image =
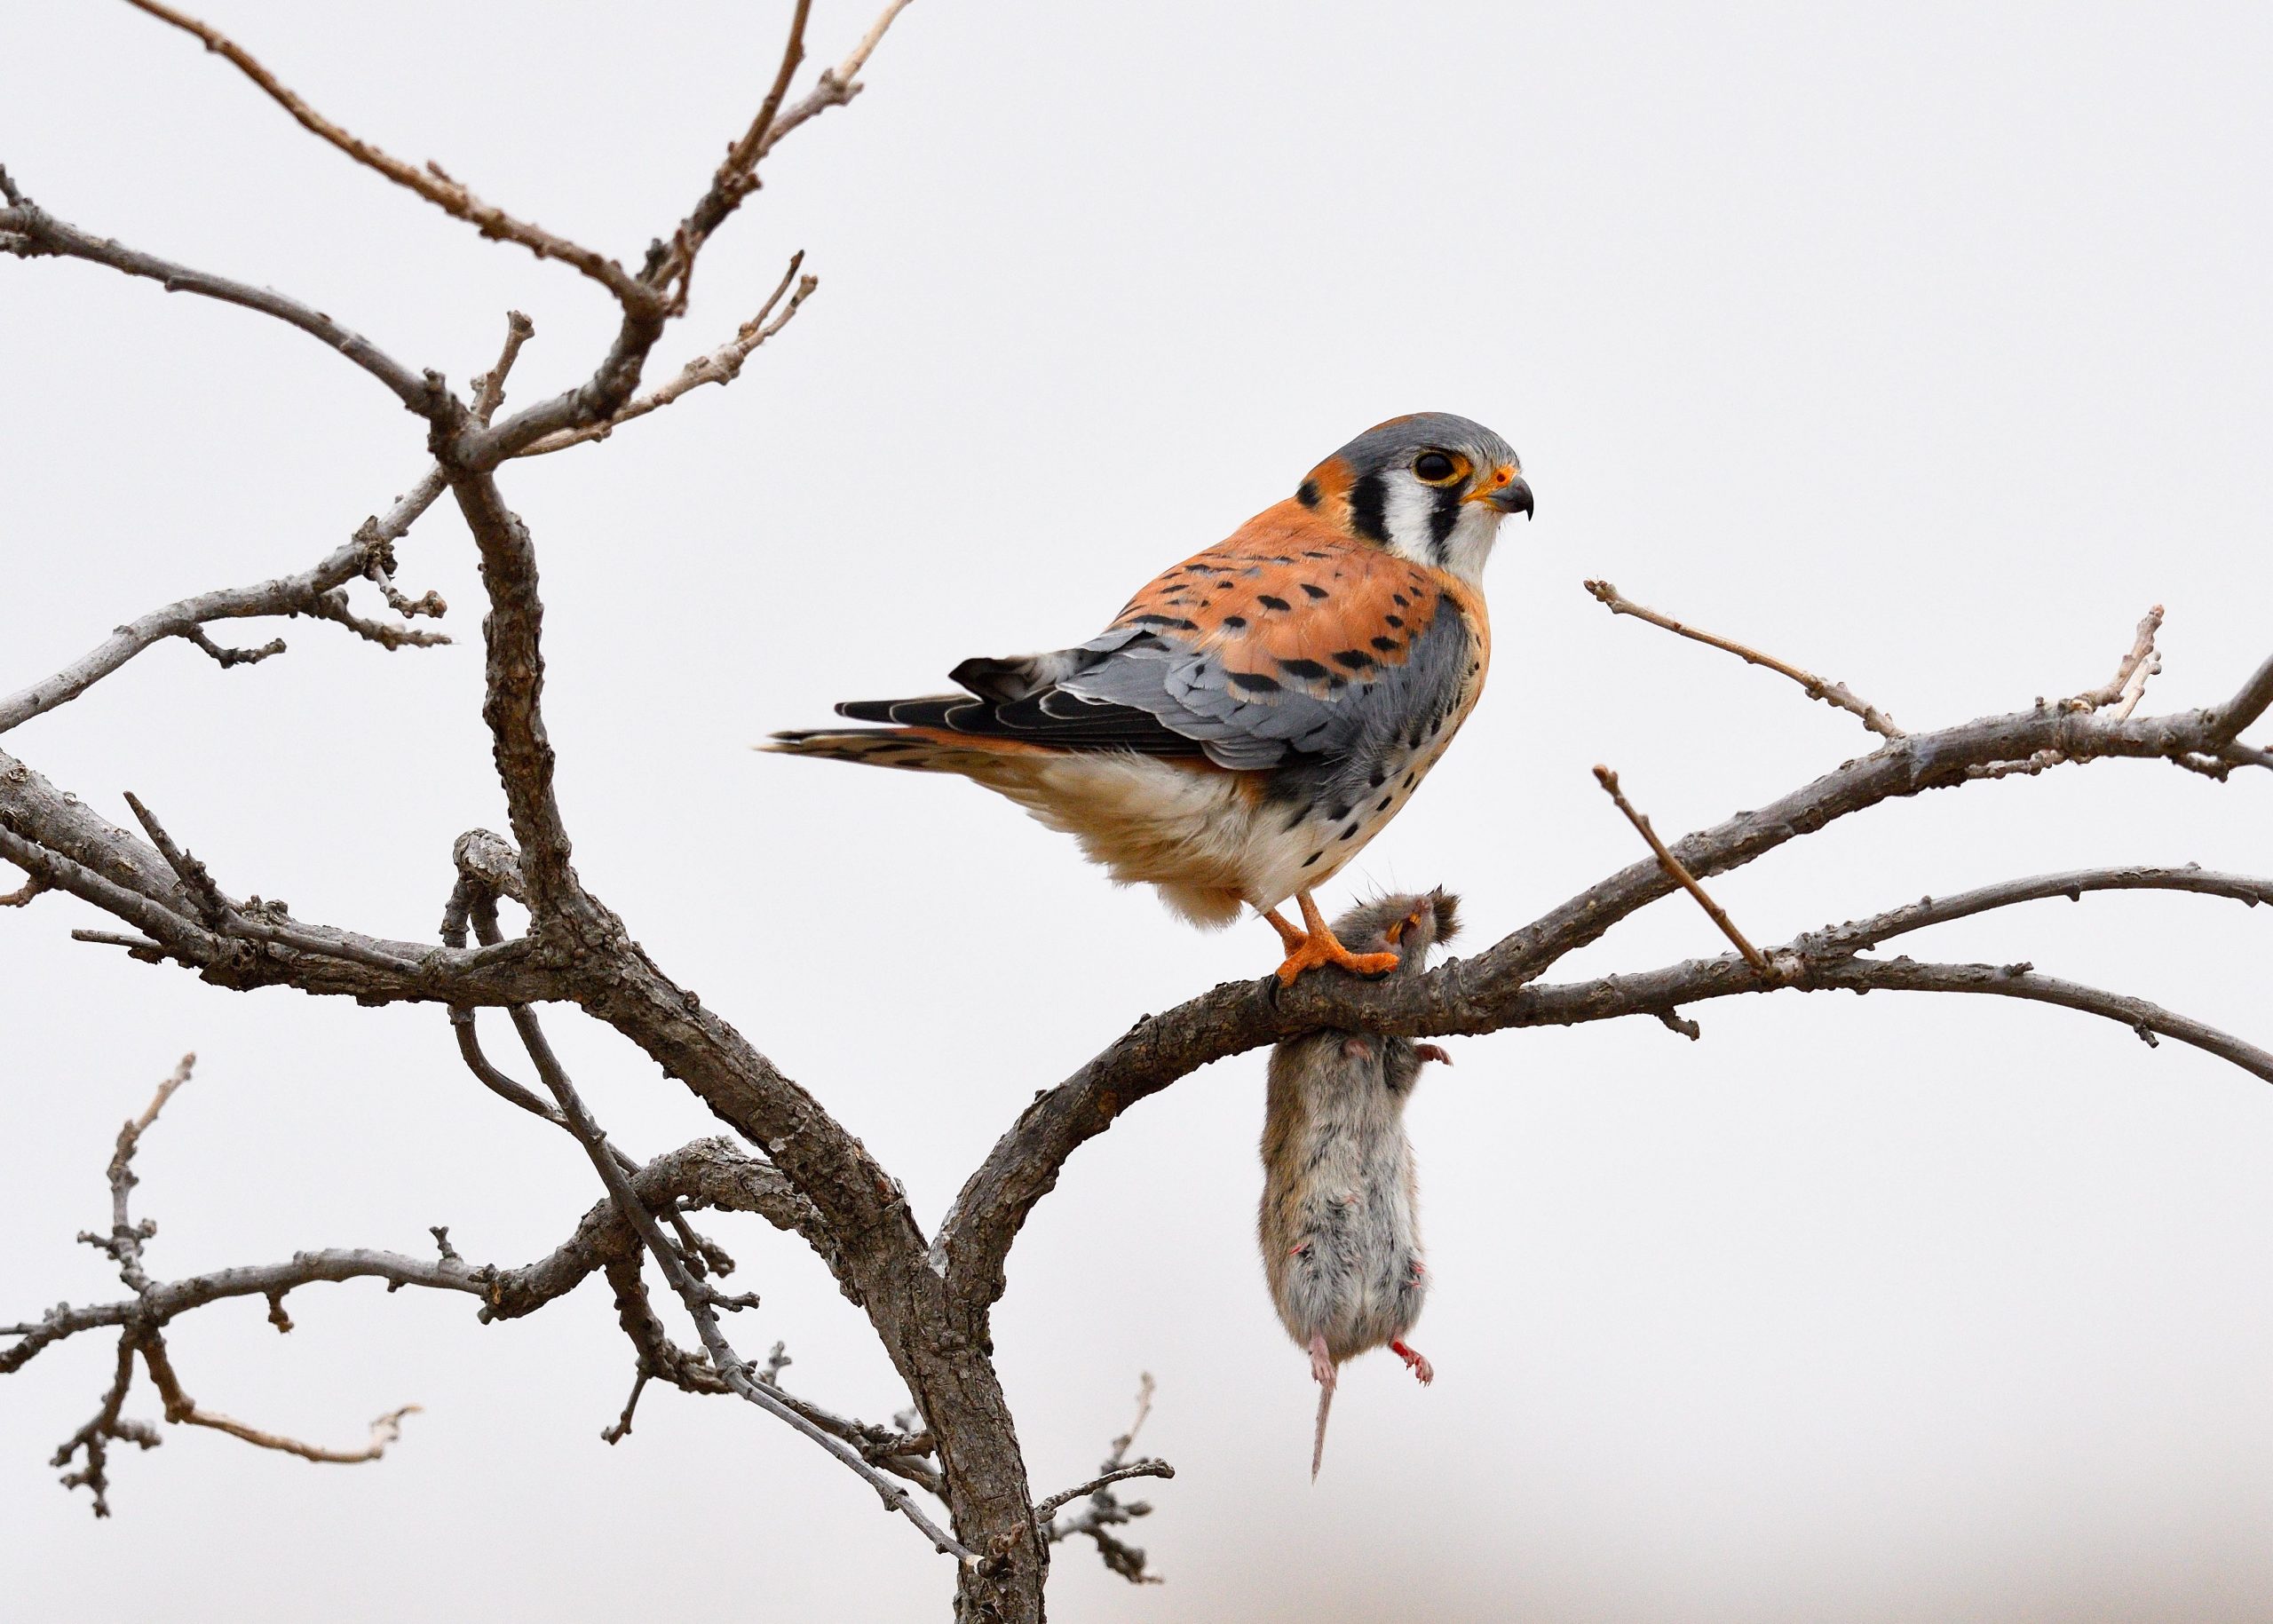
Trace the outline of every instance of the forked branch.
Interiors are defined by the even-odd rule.
[[[739,329],[734,338],[686,363],[676,378],[649,392],[636,398],[604,421],[555,432],[524,447],[516,455],[524,457],[543,455],[611,436],[617,427],[668,406],[693,389],[705,384],[725,385],[735,381],[752,353],[787,326],[819,284],[816,276],[796,274],[804,257],[801,251],[794,256],[780,284],[755,315]],[[778,316],[773,313],[786,294],[788,301]]]
[[[1114,1440],[1097,1477],[1037,1503],[1033,1515],[1049,1543],[1057,1543],[1079,1536],[1090,1538],[1106,1568],[1134,1584],[1160,1584],[1164,1580],[1146,1572],[1146,1552],[1121,1540],[1113,1530],[1152,1513],[1148,1501],[1121,1501],[1112,1490],[1116,1484],[1139,1477],[1174,1478],[1176,1471],[1167,1462],[1153,1457],[1128,1462],[1128,1454],[1151,1411],[1155,1381],[1148,1372],[1141,1377],[1136,1416],[1127,1431]],[[1055,1516],[1061,1508],[1085,1496],[1090,1502],[1076,1514],[1060,1522]]]

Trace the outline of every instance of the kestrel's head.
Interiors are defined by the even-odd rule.
[[[1478,579],[1501,519],[1515,511],[1531,516],[1533,500],[1515,452],[1497,433],[1472,421],[1448,413],[1421,413],[1389,419],[1354,439],[1311,471],[1296,491],[1296,501],[1349,534],[1473,582]]]

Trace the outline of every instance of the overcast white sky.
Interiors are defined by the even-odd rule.
[[[2248,7],[919,3],[878,51],[867,96],[790,140],[704,267],[655,376],[733,330],[802,246],[822,290],[737,385],[506,478],[543,558],[553,731],[581,870],[656,955],[861,1134],[931,1222],[1015,1111],[1132,1020],[1276,958],[1260,925],[1202,937],[971,788],[750,754],[841,698],[925,690],[956,660],[1078,641],[1156,569],[1219,537],[1371,421],[1424,408],[1476,416],[1520,448],[1540,504],[1493,563],[1496,677],[1456,750],[1342,888],[1449,883],[1484,945],[1637,853],[1586,770],[1604,759],[1669,832],[1759,804],[1868,747],[1862,730],[1765,674],[1600,610],[1586,576],[1846,680],[1916,727],[2102,682],[2149,603],[2170,608],[2154,708],[2220,699],[2273,645],[2270,23]],[[2033,1005],[1786,994],[1702,1008],[1696,1045],[1650,1022],[1462,1041],[1414,1105],[1436,1292],[1415,1338],[1441,1374],[1424,1392],[1381,1357],[1350,1368],[1322,1481],[1305,1481],[1311,1382],[1271,1315],[1250,1237],[1263,1057],[1191,1077],[1078,1155],[1015,1253],[996,1341],[1038,1489],[1086,1477],[1149,1369],[1160,1387],[1148,1443],[1180,1469],[1136,1532],[1169,1587],[1135,1591],[1066,1549],[1051,1605],[1066,1620],[2261,1619],[2273,1560],[2273,1092],[2199,1053]],[[0,1383],[0,1517],[10,1615],[229,1620],[944,1616],[948,1574],[841,1469],[746,1407],[652,1394],[628,1443],[601,1445],[631,1369],[600,1287],[514,1326],[368,1284],[300,1293],[288,1340],[251,1303],[195,1315],[171,1339],[188,1389],[213,1408],[337,1442],[400,1402],[426,1406],[383,1465],[317,1468],[199,1434],[115,1462],[112,1522],[56,1486],[44,1458],[92,1409],[111,1355],[86,1338]],[[0,924],[0,1319],[118,1290],[75,1232],[103,1223],[109,1138],[184,1049],[202,1058],[140,1160],[154,1267],[176,1274],[336,1243],[420,1250],[440,1222],[471,1258],[516,1264],[556,1243],[594,1196],[581,1157],[463,1074],[439,1012],[224,993],[67,939],[85,912],[52,897]],[[30,680],[160,602],[309,565],[420,472],[422,432],[373,382],[282,326],[76,263],[0,263],[0,689]],[[490,243],[311,140],[216,58],[121,4],[12,6],[0,160],[51,211],[151,250],[290,290],[456,381],[488,363],[510,305],[536,320],[517,397],[582,376],[609,309],[574,273]],[[478,717],[478,588],[463,527],[439,509],[401,549],[406,585],[446,595],[458,647],[394,654],[300,623],[287,657],[231,672],[172,644],[7,744],[116,818],[134,788],[237,890],[390,935],[432,934],[460,829],[503,822]],[[629,257],[679,216],[770,75],[787,6],[212,3],[206,13],[346,125],[521,212]],[[2273,785],[2112,763],[1886,806],[1717,884],[1758,939],[2000,876],[2104,861],[2273,869]],[[2103,897],[1981,920],[1913,951],[2034,961],[2273,1041],[2273,918],[2201,898]],[[790,1343],[797,1387],[875,1418],[903,1403],[862,1322],[804,1255],[754,1223],[720,1227],[766,1304],[738,1334]],[[649,1154],[716,1125],[618,1039],[564,1015],[555,1034],[620,1141]],[[1665,901],[1565,967],[1598,973],[1718,950],[1696,909]],[[814,57],[833,60],[867,23],[866,6],[820,0]],[[914,987],[888,959],[913,932],[957,947]]]

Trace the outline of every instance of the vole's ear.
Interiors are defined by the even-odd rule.
[[[1439,944],[1450,941],[1458,934],[1460,901],[1457,896],[1440,887],[1431,892],[1426,901],[1433,907],[1436,918],[1436,941]]]

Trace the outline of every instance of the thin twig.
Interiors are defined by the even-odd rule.
[[[0,700],[0,733],[71,701],[154,644],[172,637],[193,640],[226,665],[234,662],[202,638],[201,628],[216,621],[278,615],[315,615],[337,620],[318,606],[324,596],[365,572],[369,563],[405,535],[445,487],[438,470],[428,473],[383,515],[368,519],[352,537],[306,572],[248,587],[220,590],[178,600],[116,629],[108,638],[60,670]],[[281,641],[254,655],[238,654],[238,662],[282,651]]]
[[[535,334],[532,319],[519,310],[509,310],[507,333],[498,360],[488,372],[476,376],[471,384],[474,398],[472,410],[476,421],[487,427],[503,400],[506,381],[523,345]]]
[[[404,1405],[373,1420],[367,1443],[358,1449],[331,1449],[274,1433],[201,1407],[183,1389],[162,1340],[154,1332],[141,1338],[140,1350],[170,1422],[216,1430],[257,1447],[289,1454],[317,1463],[359,1464],[379,1460],[400,1436],[402,1417],[421,1411],[419,1405]]]
[[[178,879],[201,921],[210,928],[222,929],[235,910],[221,892],[207,866],[177,844],[143,802],[131,792],[125,792],[123,798]]]
[[[508,844],[487,831],[473,830],[458,838],[453,852],[460,874],[445,914],[441,934],[447,946],[463,948],[471,931],[485,947],[502,942],[495,900],[500,890],[516,895],[519,889],[518,865]],[[448,1015],[463,1062],[479,1081],[505,1100],[562,1129],[574,1132],[558,1111],[489,1062],[480,1042],[473,1008],[454,1005]],[[723,1276],[733,1273],[734,1263],[720,1246],[699,1234],[674,1206],[666,1211],[690,1269],[699,1278],[710,1270]],[[609,1152],[625,1171],[636,1174],[641,1164],[611,1143]]]
[[[924,1515],[904,1486],[891,1482],[857,1451],[804,1415],[775,1392],[756,1381],[748,1365],[725,1339],[713,1310],[714,1296],[689,1271],[640,1201],[608,1150],[606,1139],[554,1054],[533,1010],[515,1005],[509,1011],[527,1052],[620,1210],[637,1232],[685,1306],[719,1374],[739,1396],[780,1419],[836,1457],[878,1493],[886,1508],[906,1517],[941,1552],[969,1559],[972,1553]]]
[[[616,1422],[602,1430],[599,1437],[612,1446],[630,1435],[635,1411],[651,1375],[649,1368],[643,1361],[637,1370],[633,1386]]]
[[[1136,1416],[1126,1432],[1114,1440],[1097,1477],[1039,1503],[1034,1514],[1038,1531],[1046,1544],[1058,1543],[1080,1534],[1092,1540],[1106,1568],[1135,1585],[1159,1584],[1162,1580],[1146,1571],[1146,1552],[1121,1540],[1110,1530],[1150,1514],[1152,1508],[1146,1501],[1122,1502],[1110,1490],[1114,1483],[1138,1477],[1173,1478],[1175,1469],[1158,1458],[1129,1462],[1125,1459],[1150,1413],[1155,1389],[1153,1377],[1147,1372],[1141,1376]],[[1091,1503],[1065,1522],[1055,1521],[1055,1513],[1065,1504],[1087,1494]]]
[[[2113,720],[2126,720],[2137,704],[2148,680],[2161,670],[2161,661],[2154,644],[2166,611],[2158,604],[2151,607],[2136,628],[2134,644],[2119,661],[2115,675],[2101,687],[2063,700],[2054,709],[2057,713],[2088,715],[2112,709]],[[2039,749],[2024,757],[1975,765],[1968,770],[1968,779],[1994,780],[2010,776],[2034,776],[2072,759],[2069,752],[2056,746]],[[2177,764],[2222,779],[2222,764],[2182,753]]]
[[[671,243],[659,254],[651,252],[650,264],[642,271],[644,284],[653,290],[678,287],[669,305],[674,313],[685,308],[694,260],[709,237],[756,186],[754,168],[764,151],[790,83],[804,55],[804,38],[812,0],[796,0],[786,43],[771,87],[744,135],[732,143],[705,193],[674,233]]]
[[[64,1469],[83,1450],[85,1466],[65,1473],[59,1480],[66,1488],[88,1487],[92,1494],[93,1514],[99,1519],[111,1516],[107,1500],[107,1443],[113,1439],[131,1442],[146,1450],[158,1446],[160,1437],[149,1422],[123,1420],[120,1413],[132,1381],[135,1341],[130,1334],[120,1337],[116,1351],[113,1380],[94,1417],[58,1448],[50,1463]]]
[[[412,411],[432,421],[446,412],[449,397],[437,375],[415,371],[322,313],[272,289],[255,287],[127,248],[115,240],[94,235],[47,213],[11,187],[11,204],[0,212],[0,251],[28,258],[60,257],[82,259],[159,283],[169,292],[187,292],[266,314],[309,334],[382,382]]]
[[[2161,661],[2154,645],[2165,616],[2164,606],[2154,605],[2137,626],[2134,644],[2119,662],[2114,676],[2103,686],[2070,698],[2063,704],[2071,711],[2093,712],[2113,707],[2117,719],[2126,718],[2135,708],[2149,679],[2161,670]]]
[[[1764,976],[1776,973],[1767,959],[1754,947],[1653,830],[1647,818],[1636,810],[1621,791],[1617,773],[1599,764],[1592,770],[1598,782],[1649,845],[1667,875],[1688,892],[1698,903],[1752,968]]]
[[[1682,1017],[1676,1009],[1668,1008],[1657,1012],[1658,1018],[1671,1031],[1693,1042],[1701,1040],[1701,1026],[1694,1020]]]
[[[692,360],[671,381],[632,400],[604,421],[548,434],[515,453],[519,456],[541,456],[611,436],[618,426],[669,405],[698,386],[709,384],[723,385],[734,382],[751,353],[784,328],[819,284],[817,277],[796,275],[804,256],[802,251],[794,256],[781,281],[756,314],[741,326],[734,339]],[[796,289],[778,318],[768,320],[794,280]]]
[[[242,665],[253,665],[287,651],[287,643],[281,638],[273,638],[265,645],[249,648],[220,645],[200,627],[194,627],[178,635],[210,657],[225,670]]]
[[[865,88],[857,77],[890,27],[913,0],[890,0],[853,50],[835,67],[822,71],[812,91],[774,120],[758,150],[760,159],[791,131],[831,107],[845,105]]]
[[[2273,880],[2189,867],[2145,867],[2072,871],[2014,880],[1937,898],[1931,897],[1861,920],[1810,933],[1796,939],[1793,948],[1805,957],[1866,951],[1892,938],[2002,907],[2060,897],[2078,901],[2087,892],[2135,891],[2185,892],[2237,899],[2253,907],[2273,902]]]
[[[1631,615],[1683,637],[1736,655],[1746,662],[1773,670],[1799,684],[1810,697],[1856,716],[1866,728],[1890,741],[1906,736],[1889,716],[1856,695],[1842,684],[1832,682],[1743,645],[1702,630],[1626,598],[1608,581],[1595,579],[1585,582],[1586,590],[1615,614]]]
[[[259,61],[216,28],[155,0],[127,0],[130,4],[199,38],[208,49],[229,60],[306,130],[355,160],[438,206],[455,218],[475,226],[484,236],[519,243],[540,257],[566,263],[608,289],[626,308],[645,310],[653,303],[653,293],[614,260],[485,202],[430,161],[424,170],[397,158],[331,122],[278,80]]]
[[[63,1477],[66,1487],[88,1486],[93,1494],[97,1517],[107,1516],[106,1440],[122,1438],[151,1447],[159,1438],[146,1423],[122,1422],[118,1414],[131,1382],[132,1359],[139,1351],[161,1396],[167,1422],[218,1430],[253,1445],[322,1462],[352,1463],[378,1459],[400,1434],[400,1419],[418,1406],[405,1406],[374,1422],[368,1444],[357,1452],[323,1449],[200,1408],[185,1391],[171,1365],[162,1329],[175,1311],[166,1301],[170,1289],[153,1283],[143,1266],[142,1247],[156,1232],[151,1221],[132,1221],[131,1194],[139,1182],[131,1166],[141,1141],[173,1094],[190,1081],[196,1056],[186,1054],[139,1114],[122,1126],[106,1173],[111,1193],[112,1229],[107,1237],[83,1232],[79,1239],[107,1253],[135,1296],[131,1303],[76,1312],[61,1304],[37,1324],[6,1327],[23,1340],[0,1358],[0,1373],[14,1370],[49,1343],[100,1323],[122,1327],[115,1380],[97,1415],[58,1451],[54,1464],[65,1467],[83,1449],[88,1464]],[[286,1285],[268,1290],[272,1323],[291,1329],[281,1305]]]

